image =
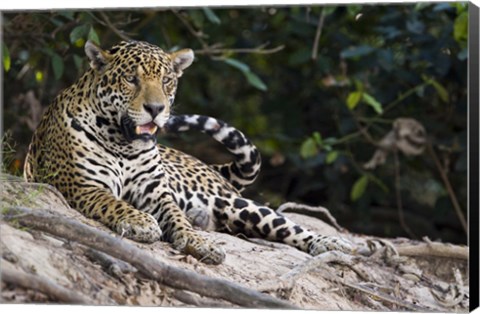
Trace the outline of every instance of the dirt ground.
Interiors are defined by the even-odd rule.
[[[434,242],[416,241],[403,238],[391,239],[381,239],[337,230],[323,221],[308,216],[292,213],[286,213],[292,220],[322,234],[342,236],[356,245],[356,253],[352,256],[337,254],[326,254],[313,258],[307,254],[285,245],[214,232],[204,232],[205,236],[222,245],[228,254],[224,263],[216,266],[204,264],[175,250],[167,243],[140,244],[126,239],[122,239],[142,249],[164,263],[211,277],[225,279],[286,301],[303,309],[368,311],[373,310],[463,312],[468,311],[469,293],[467,248]],[[130,265],[121,261],[109,268],[87,253],[85,247],[67,240],[1,220],[0,225],[1,270],[3,275],[6,271],[32,275],[84,296],[94,305],[111,305],[228,307],[237,307],[231,303],[168,287],[148,277]],[[6,207],[21,206],[69,218],[100,229],[119,237],[99,223],[88,219],[67,206],[49,187],[5,180],[2,185],[0,202],[3,214]],[[2,279],[1,288],[1,303],[64,303],[51,295],[24,283],[17,283]]]

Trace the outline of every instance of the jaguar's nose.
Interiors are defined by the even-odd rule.
[[[153,119],[164,110],[165,106],[162,104],[145,104],[143,105],[146,111],[151,115]]]

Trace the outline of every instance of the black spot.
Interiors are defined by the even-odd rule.
[[[264,234],[264,235],[268,235],[271,231],[271,229],[268,224],[265,224],[263,228],[262,229],[262,230]]]
[[[92,217],[93,220],[100,220],[101,218],[101,216],[97,214],[94,214]]]
[[[101,210],[103,215],[105,215],[108,209],[108,207],[107,206],[103,206]]]
[[[219,220],[220,220],[220,218],[222,215],[223,214],[219,211],[215,211],[214,209],[213,213],[215,218]]]
[[[279,239],[283,239],[289,236],[292,233],[287,229],[289,228],[283,227],[285,228],[280,228],[276,233],[276,237]]]
[[[109,124],[110,126],[110,122],[106,119],[102,117],[98,116],[96,116],[96,126],[98,127],[102,127],[104,125],[108,126]]]
[[[303,239],[303,242],[306,243],[310,241],[313,237],[312,235],[309,236]]]
[[[250,221],[254,224],[258,224],[260,221],[261,220],[259,215],[255,213],[251,213],[249,217]]]
[[[199,129],[203,130],[206,127],[204,127],[208,119],[208,117],[204,116],[200,116],[199,115],[198,122]]]
[[[76,130],[77,131],[82,131],[82,128],[78,121],[76,119],[72,119],[71,124],[72,128]]]
[[[222,167],[220,171],[221,174],[225,179],[230,180],[230,173],[228,167]]]
[[[238,209],[244,208],[248,206],[248,203],[246,201],[239,198],[235,199],[234,203],[234,207]]]
[[[243,222],[236,220],[232,223],[241,230],[243,230],[245,228],[245,224]]]
[[[303,232],[303,230],[300,226],[296,225],[294,227],[295,234],[299,234],[299,233]]]
[[[248,210],[242,210],[240,213],[239,217],[244,221],[247,221],[249,218],[249,214]]]
[[[223,209],[226,205],[226,201],[225,201],[221,199],[216,197],[215,200],[214,204],[216,208],[221,209]]]
[[[144,194],[148,194],[152,192],[160,183],[160,181],[155,181],[151,183],[145,188]]]
[[[185,203],[183,199],[179,199],[181,200],[179,201],[178,206],[182,209],[184,209],[185,205]]]
[[[278,226],[286,223],[286,220],[282,217],[274,219],[272,223],[274,228],[278,227]]]
[[[262,208],[259,208],[259,210],[263,217],[267,216],[268,215],[272,214],[272,211],[269,209],[264,207],[260,207]]]

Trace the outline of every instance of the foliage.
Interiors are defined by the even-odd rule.
[[[89,39],[107,47],[124,38],[149,41],[167,50],[188,47],[195,49],[196,61],[181,79],[175,112],[207,114],[224,120],[244,131],[262,151],[265,160],[263,174],[259,183],[267,195],[281,195],[270,199],[300,201],[328,206],[350,230],[391,235],[404,234],[398,223],[394,182],[395,167],[391,161],[373,171],[367,171],[360,166],[371,157],[375,148],[361,130],[366,128],[376,141],[391,129],[391,123],[398,117],[413,117],[424,125],[435,148],[440,154],[462,206],[466,209],[467,99],[467,49],[468,9],[465,3],[420,3],[416,5],[359,5],[232,8],[203,8],[184,10],[156,9],[140,9],[128,11],[75,11],[4,13],[4,40],[2,44],[5,90],[5,128],[14,132],[22,156],[32,133],[25,126],[24,117],[32,114],[29,105],[21,102],[15,107],[17,96],[32,90],[43,106],[47,105],[61,89],[71,84],[88,66],[83,51],[84,42]],[[432,160],[426,154],[419,157],[401,157],[402,195],[404,207],[413,229],[420,228],[428,235],[458,242],[466,240]],[[197,136],[191,135],[181,139],[195,143]]]

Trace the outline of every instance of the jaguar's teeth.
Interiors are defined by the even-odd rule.
[[[155,124],[151,123],[146,123],[148,124],[136,126],[135,131],[135,132],[137,135],[146,134],[154,135],[157,131],[158,127]]]

